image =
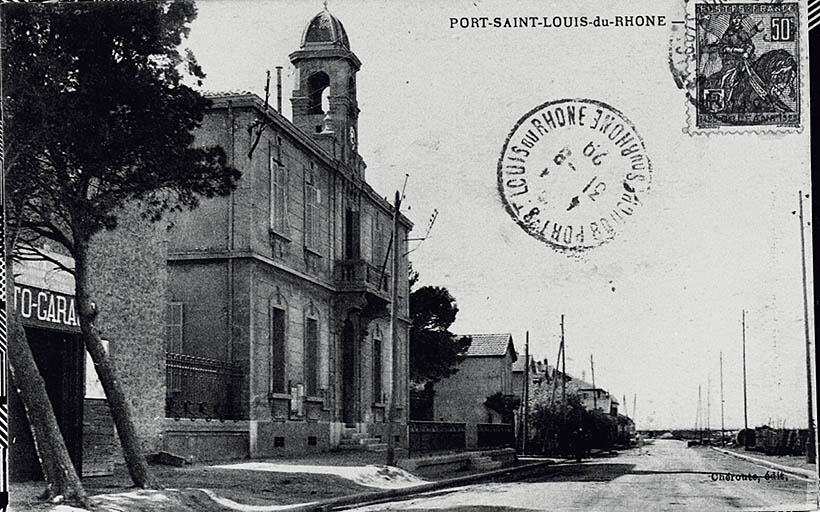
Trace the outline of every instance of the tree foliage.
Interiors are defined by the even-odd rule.
[[[456,367],[464,358],[471,341],[470,337],[459,337],[448,330],[459,311],[455,300],[445,287],[425,286],[411,292],[409,304],[411,318],[410,343],[410,378],[417,383],[426,383],[435,382],[456,372]]]
[[[29,256],[46,259],[74,275],[76,300],[83,342],[91,356],[107,398],[131,478],[138,487],[156,487],[139,446],[128,401],[95,325],[97,311],[105,305],[92,300],[89,284],[89,248],[95,233],[116,227],[118,214],[124,209],[138,206],[146,219],[156,221],[168,210],[196,207],[200,198],[227,194],[234,188],[240,173],[228,164],[222,147],[195,147],[192,131],[200,125],[209,101],[183,82],[185,76],[196,82],[205,77],[191,52],[179,49],[197,12],[192,1],[113,3],[17,4],[4,6],[5,49],[3,70],[7,149],[6,184],[9,201],[9,226],[17,239],[16,249],[27,248]],[[38,249],[47,243],[74,257],[73,269]]]
[[[567,394],[565,408],[558,396],[554,402],[550,400],[545,392],[533,398],[530,431],[539,442],[534,443],[535,447],[540,444],[545,452],[559,452],[568,453],[574,449],[574,444],[578,442],[579,432],[583,432],[583,441],[587,448],[609,449],[613,447],[618,433],[618,426],[616,418],[600,410],[591,411],[585,408],[582,401],[578,395],[574,393]]]
[[[63,246],[74,256],[77,239],[88,239],[100,230],[115,228],[119,209],[129,201],[140,200],[145,216],[156,221],[166,210],[197,206],[198,198],[228,193],[240,174],[226,164],[226,156],[221,147],[193,147],[192,130],[200,124],[209,101],[183,82],[184,75],[198,81],[204,76],[192,53],[178,50],[196,13],[193,2],[127,3],[14,4],[5,6],[6,50],[3,63],[7,152],[7,188],[11,202],[10,225],[24,227],[26,242],[45,237]]]

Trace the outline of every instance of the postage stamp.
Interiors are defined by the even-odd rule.
[[[600,245],[614,238],[620,229],[642,205],[642,198],[649,189],[651,181],[651,164],[642,139],[630,121],[619,111],[603,102],[587,99],[564,99],[545,103],[530,111],[517,122],[507,138],[498,162],[497,176],[499,193],[508,213],[522,229],[535,238],[562,252],[577,253]]]
[[[798,2],[752,3],[717,3],[703,1],[694,4],[695,46],[693,53],[695,72],[694,117],[694,128],[707,130],[740,127],[801,128],[800,14]]]
[[[799,11],[796,1],[770,4],[731,3],[723,4],[695,4],[695,17],[697,32],[697,67],[698,99],[696,123],[699,128],[746,125],[800,126]]]

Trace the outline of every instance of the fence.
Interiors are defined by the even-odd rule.
[[[434,422],[425,421],[412,421],[408,423],[409,437],[409,452],[413,454],[430,453],[440,451],[446,451],[463,450],[465,447],[466,433],[466,423],[460,423]]]
[[[477,424],[477,447],[481,448],[496,447],[515,447],[515,438],[513,424],[507,424],[499,423],[497,424]]]
[[[242,372],[237,366],[227,362],[175,353],[166,353],[166,417],[213,420],[240,419],[240,412],[232,399],[239,387],[242,377]]]
[[[806,429],[782,429],[760,428],[760,427],[751,432],[753,435],[750,442],[754,450],[760,451],[770,455],[804,455],[810,432]]]

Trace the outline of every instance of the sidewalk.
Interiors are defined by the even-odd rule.
[[[457,485],[551,463],[544,461],[484,472],[464,471],[418,476],[398,468],[384,465],[384,453],[332,452],[294,459],[245,460],[207,465],[199,464],[181,467],[153,466],[154,472],[165,488],[157,491],[133,490],[125,468],[118,467],[114,476],[87,478],[82,481],[98,511],[135,512],[149,511],[210,512],[223,511],[260,512],[286,510],[312,510],[321,505],[356,503],[385,499]],[[35,497],[43,488],[43,482],[12,485],[10,511],[30,510],[56,512],[73,512],[81,510],[73,507],[38,502]]]
[[[761,465],[780,471],[801,477],[813,480],[816,476],[816,468],[814,464],[808,463],[804,457],[790,456],[780,456],[768,455],[759,452],[735,450],[730,450],[712,446],[713,450]]]

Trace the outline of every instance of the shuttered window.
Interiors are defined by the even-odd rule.
[[[318,396],[319,370],[320,355],[319,350],[319,340],[318,323],[316,319],[307,318],[305,328],[305,371],[306,391],[308,396]]]

